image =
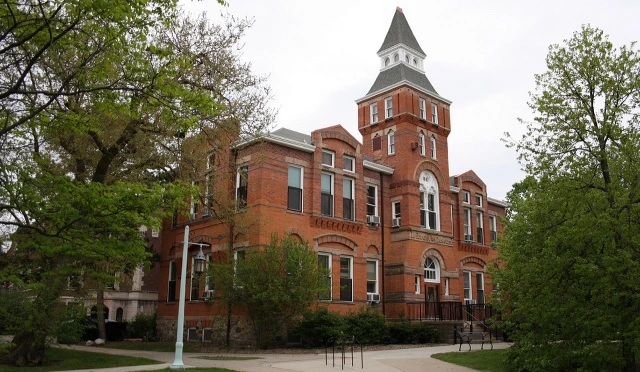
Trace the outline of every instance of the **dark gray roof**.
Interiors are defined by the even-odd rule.
[[[413,33],[401,9],[397,8],[384,41],[378,53],[389,48],[401,43],[425,55],[424,51],[422,50]]]
[[[406,80],[429,92],[438,94],[424,73],[422,73],[410,67],[403,63],[398,63],[398,64],[390,68],[380,72],[374,83],[366,95],[368,95]]]
[[[309,135],[298,132],[285,128],[281,128],[271,133],[271,134],[289,139],[307,144],[311,144],[311,136]]]

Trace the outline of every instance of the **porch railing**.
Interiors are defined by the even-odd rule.
[[[475,320],[484,321],[496,315],[495,311],[491,306],[484,304],[465,304],[458,302],[415,302],[406,304],[406,317],[410,320],[459,320],[470,321]]]

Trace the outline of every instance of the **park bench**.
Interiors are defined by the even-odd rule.
[[[481,349],[483,349],[484,343],[489,343],[491,346],[491,350],[493,349],[493,345],[492,340],[488,332],[467,332],[456,330],[458,336],[459,342],[459,352],[463,343],[467,343],[469,346],[469,350],[471,350],[471,343],[481,343]]]

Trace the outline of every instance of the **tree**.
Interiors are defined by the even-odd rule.
[[[237,306],[245,307],[252,325],[258,346],[269,347],[273,345],[277,336],[281,335],[288,322],[300,315],[313,304],[322,288],[322,283],[316,253],[308,248],[307,244],[299,242],[289,234],[281,238],[274,234],[269,245],[245,250],[245,256],[234,261],[233,256],[229,257],[226,263],[219,263],[212,266],[210,274],[213,278],[219,299],[224,303],[232,302]]]
[[[516,346],[509,351],[511,363],[515,370],[636,370],[640,339],[640,283],[637,279],[640,269],[640,56],[635,44],[616,49],[601,30],[584,26],[562,45],[550,46],[547,62],[548,71],[535,77],[537,88],[531,95],[530,106],[536,114],[534,122],[526,123],[527,131],[517,142],[508,137],[509,144],[515,147],[528,176],[514,186],[508,197],[510,205],[504,236],[499,246],[501,268],[493,275],[501,290],[498,304],[505,312],[505,327]]]

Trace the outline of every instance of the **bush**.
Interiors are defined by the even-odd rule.
[[[357,342],[364,345],[371,344],[383,344],[387,339],[388,331],[385,322],[384,316],[377,311],[369,308],[362,308],[360,311],[348,314],[345,318],[346,322],[346,334],[349,336],[355,336]]]
[[[411,322],[406,320],[398,322],[390,323],[387,325],[389,334],[388,343],[395,344],[412,344],[435,343],[439,342],[439,335],[435,329],[428,324]]]
[[[86,330],[88,326],[86,319],[86,310],[82,303],[70,303],[62,308],[62,313],[61,320],[56,329],[55,336],[59,344],[76,344],[81,342]]]
[[[305,347],[318,347],[325,346],[331,340],[339,338],[344,336],[346,329],[346,323],[344,317],[336,313],[329,312],[326,308],[322,307],[312,311],[308,311],[303,314],[303,318],[298,325],[298,332],[300,336],[300,342]]]
[[[128,338],[140,338],[146,341],[154,341],[156,338],[156,312],[152,315],[138,314],[132,321],[127,324],[126,329],[126,334]]]

